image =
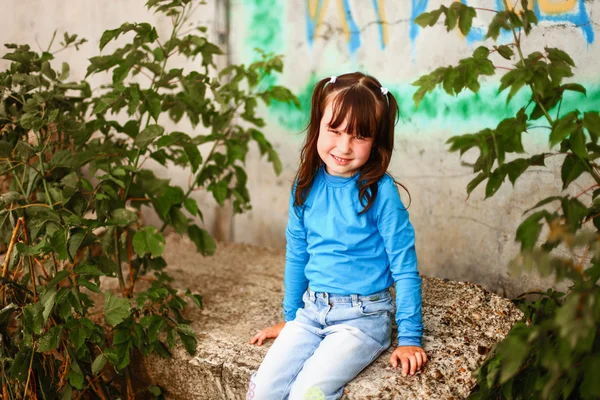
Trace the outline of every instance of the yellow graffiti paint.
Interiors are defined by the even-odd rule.
[[[342,28],[343,33],[346,39],[346,41],[350,42],[350,31],[346,16],[343,0],[339,0],[337,1],[338,7],[338,11],[340,16]]]
[[[555,14],[562,13],[570,11],[575,8],[578,0],[538,0],[538,4],[542,12],[551,14]]]
[[[318,32],[321,25],[322,25],[325,14],[325,11],[327,8],[329,0],[324,0],[320,8],[318,6],[320,0],[309,0],[309,14],[312,20],[317,19],[313,36],[313,40],[318,36]]]
[[[387,46],[389,39],[389,26],[388,26],[385,14],[385,0],[377,0],[378,4],[379,17],[382,29],[382,42],[384,47]]]
[[[309,15],[312,20],[313,20],[316,18],[318,10],[318,6],[319,0],[308,0],[308,5]]]

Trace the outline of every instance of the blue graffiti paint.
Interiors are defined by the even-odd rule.
[[[578,0],[577,3],[578,6],[576,12],[563,12],[559,14],[551,14],[543,13],[540,9],[538,2],[535,2],[534,7],[534,11],[538,19],[538,22],[545,21],[562,23],[567,22],[572,23],[573,25],[582,29],[582,33],[588,44],[593,43],[595,36],[587,9],[586,9],[584,0]],[[496,5],[499,10],[504,9],[504,5],[503,0],[496,0]],[[502,35],[500,39],[504,39]]]
[[[535,4],[534,9],[539,21],[564,22],[569,22],[582,29],[582,33],[588,44],[593,43],[595,36],[590,19],[583,0],[578,0],[578,7],[576,12],[563,13],[556,15],[542,13],[537,2]]]
[[[415,41],[421,28],[414,22],[416,17],[420,14],[426,11],[428,3],[428,0],[412,0],[411,14],[409,35],[410,39],[413,49],[414,49]]]
[[[384,35],[383,22],[380,17],[380,12],[379,7],[378,0],[372,0],[373,2],[373,6],[375,10],[376,15],[378,19],[379,26],[380,44],[382,50],[385,49]]]
[[[349,0],[343,0],[343,5],[350,34],[349,50],[351,54],[355,54],[357,49],[361,46],[360,32],[352,16],[350,8]]]
[[[485,29],[481,27],[478,27],[472,26],[466,38],[467,42],[467,43],[472,44],[478,42],[484,41],[487,33]],[[468,4],[467,0],[461,0],[462,4],[468,5]]]
[[[314,21],[310,16],[310,12],[307,1],[306,13],[307,35],[307,42],[311,48],[314,42],[314,37],[317,24],[323,4],[323,0],[318,0],[317,10]]]

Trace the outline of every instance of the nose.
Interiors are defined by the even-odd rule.
[[[342,135],[338,140],[336,146],[338,151],[342,154],[349,154],[351,151],[351,139],[352,139],[350,135]]]

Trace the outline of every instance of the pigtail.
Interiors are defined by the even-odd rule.
[[[321,166],[322,162],[318,154],[316,144],[318,139],[319,129],[323,111],[322,108],[323,100],[326,95],[327,85],[332,79],[324,78],[317,83],[314,88],[311,101],[311,109],[310,120],[307,129],[308,133],[300,155],[300,165],[294,180],[294,184],[296,187],[294,199],[294,206],[302,206],[306,200],[319,167]]]

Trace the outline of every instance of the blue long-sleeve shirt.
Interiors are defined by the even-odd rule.
[[[302,207],[293,207],[295,186],[291,194],[287,230],[286,261],[284,279],[285,291],[283,303],[285,321],[294,320],[297,309],[303,306],[302,295],[309,286],[313,291],[344,295],[356,294],[366,295],[386,289],[396,283],[396,320],[398,327],[398,346],[421,346],[422,322],[421,280],[417,268],[414,231],[393,179],[387,174],[380,179],[376,198],[369,211],[359,216],[364,207],[359,201],[357,180],[358,174],[348,178],[329,175],[322,166],[316,176],[308,197]]]

